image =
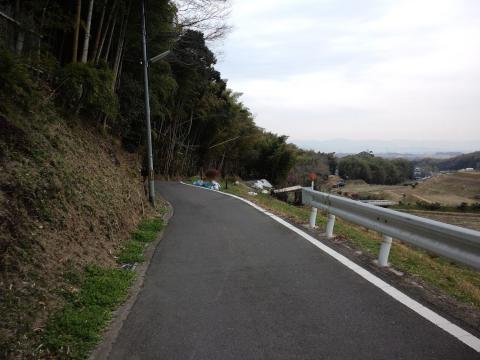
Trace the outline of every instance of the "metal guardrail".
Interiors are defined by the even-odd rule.
[[[325,211],[329,214],[326,230],[327,237],[332,237],[335,216],[376,231],[383,235],[383,242],[381,246],[378,262],[379,266],[387,266],[389,252],[393,238],[400,240],[453,260],[473,267],[480,270],[480,232],[436,221],[429,219],[368,204],[342,197],[316,191],[309,188],[302,188],[302,203],[313,206],[309,224],[311,228],[315,227],[315,223],[317,208]]]

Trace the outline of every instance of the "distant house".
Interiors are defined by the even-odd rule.
[[[414,179],[419,179],[423,177],[423,169],[420,167],[415,167],[414,170],[413,175]]]

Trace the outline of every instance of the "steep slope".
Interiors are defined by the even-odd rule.
[[[29,339],[40,332],[48,315],[61,305],[61,293],[77,291],[65,285],[64,279],[70,273],[83,268],[85,264],[111,265],[115,263],[114,254],[138,223],[147,209],[140,176],[137,155],[125,153],[114,138],[102,134],[96,129],[76,119],[63,120],[53,111],[43,108],[21,114],[18,110],[0,113],[0,293],[0,355],[13,346],[17,348],[28,348]]]

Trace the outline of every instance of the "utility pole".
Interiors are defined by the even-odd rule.
[[[145,0],[141,0],[142,24],[142,43],[143,57],[144,79],[145,110],[145,116],[147,135],[148,166],[149,199],[152,206],[156,205],[155,204],[154,174],[153,161],[152,143],[151,130],[150,113],[149,92],[149,88],[148,69],[149,63],[147,55],[147,44],[146,21],[145,4]]]

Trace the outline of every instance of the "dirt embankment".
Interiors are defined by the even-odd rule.
[[[0,355],[13,346],[17,348],[28,346],[29,338],[42,331],[42,327],[51,311],[61,305],[61,293],[77,291],[65,285],[64,278],[90,263],[102,265],[115,265],[114,255],[122,243],[137,225],[146,209],[137,155],[125,153],[113,138],[101,134],[97,129],[75,122],[58,119],[56,113],[27,114],[23,117],[0,114]]]

